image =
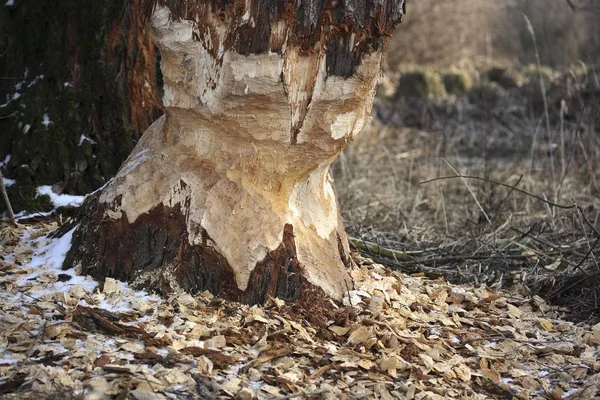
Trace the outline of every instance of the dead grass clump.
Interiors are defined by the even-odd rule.
[[[486,103],[495,105],[501,102],[506,102],[508,95],[506,89],[499,83],[492,81],[481,80],[474,85],[468,93],[468,99],[473,104]]]
[[[415,70],[403,73],[400,78],[399,84],[397,89],[396,96],[410,97],[428,99],[434,99],[443,97],[447,94],[440,74],[434,71],[424,69],[422,70]]]
[[[492,67],[483,73],[482,80],[485,81],[496,83],[503,88],[508,89],[520,87],[523,83],[523,76],[516,69],[508,67]]]
[[[442,78],[445,89],[448,94],[455,95],[461,95],[467,92],[472,88],[473,84],[473,80],[469,74],[463,71],[457,70],[452,70],[442,74]]]

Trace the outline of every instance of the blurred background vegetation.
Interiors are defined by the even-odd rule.
[[[442,68],[483,66],[497,63],[512,66],[536,63],[536,58],[533,40],[525,22],[524,15],[529,19],[535,32],[540,59],[543,65],[553,68],[560,68],[576,63],[594,64],[600,62],[600,26],[597,13],[586,9],[575,12],[566,0],[512,0],[500,1],[478,0],[421,0],[410,2],[406,17],[392,41],[386,67],[388,71],[393,72],[403,65],[418,65]]]

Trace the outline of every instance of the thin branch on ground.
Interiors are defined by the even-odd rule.
[[[324,390],[319,390],[321,391],[307,392],[299,392],[283,396],[273,398],[273,400],[286,400],[301,397],[306,397],[308,398],[313,397],[317,397],[322,395],[328,393],[328,392]]]
[[[456,175],[456,177],[461,178],[462,181],[473,198],[489,224],[492,225],[491,219],[489,217],[485,211],[472,190],[468,184],[465,180],[460,177],[464,176],[458,173],[458,172],[447,160],[443,159],[445,163],[449,166]]]
[[[600,237],[600,232],[589,220],[579,205],[574,202],[570,205],[559,204],[548,200],[542,197],[518,188],[513,185],[477,176],[465,175],[457,175],[455,176],[446,176],[438,177],[420,182],[420,184],[426,184],[441,180],[454,179],[458,178],[463,179],[472,179],[486,182],[505,187],[541,201],[553,207],[564,209],[577,209],[584,219],[584,220],[597,237]]]
[[[1,170],[0,173],[0,190],[7,210],[9,221],[12,225],[16,226],[17,224],[16,222],[14,213],[9,199],[4,182],[3,176]]]

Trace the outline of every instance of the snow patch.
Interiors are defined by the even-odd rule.
[[[0,358],[0,365],[14,364],[15,363],[22,361],[22,359],[16,359],[18,358],[12,359],[14,358],[9,358],[3,357],[5,358]],[[9,353],[2,354],[9,357],[13,354]]]
[[[76,206],[80,206],[84,199],[84,196],[77,196],[65,194],[60,195],[53,192],[51,186],[45,185],[37,188],[37,195],[48,195],[55,207]]]
[[[45,264],[48,267],[61,267],[67,252],[71,246],[71,242],[74,229],[72,229],[60,238],[56,240],[51,241],[46,245],[42,247],[38,251],[27,265],[27,266],[35,268]]]
[[[102,186],[95,190],[89,193],[89,195],[91,195],[101,191],[111,182],[112,182],[113,179],[110,179],[102,185]]]
[[[97,143],[93,140],[87,137],[82,133],[79,140],[78,146],[81,146],[85,141],[89,141],[92,145],[93,144]]]
[[[33,86],[35,84],[40,80],[44,78],[44,77],[43,73],[32,80],[27,86],[29,88]]]
[[[46,112],[43,117],[42,125],[43,124],[47,129],[49,125],[53,123],[50,119],[48,114]]]
[[[30,214],[26,214],[25,211],[18,212],[20,213],[15,214],[16,221],[19,222],[19,221],[35,217],[43,217],[52,215],[53,211],[43,212],[35,212]]]
[[[0,167],[5,167],[11,159],[11,155],[9,153],[2,162],[1,160],[0,163]]]
[[[31,281],[49,272],[53,272],[56,274],[62,274],[69,275],[70,279],[65,282],[59,281],[52,283],[47,283],[45,288],[34,293],[33,297],[39,298],[49,294],[68,292],[71,287],[80,286],[89,293],[97,286],[97,282],[82,276],[78,276],[74,268],[69,269],[62,271],[62,265],[66,255],[71,246],[72,239],[74,228],[58,239],[49,241],[37,250],[30,261],[24,268],[33,269],[33,272],[22,276],[16,283],[20,286],[28,286]],[[35,242],[42,244],[45,238],[40,238]]]
[[[12,6],[14,6],[14,0],[7,0],[6,5],[7,7]]]
[[[16,180],[3,177],[3,182],[6,187],[7,187],[11,186],[15,184],[15,181]]]

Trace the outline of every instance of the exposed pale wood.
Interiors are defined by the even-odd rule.
[[[150,19],[162,58],[165,114],[148,129],[113,181],[88,200],[67,263],[80,263],[96,276],[116,276],[149,287],[179,286],[189,291],[208,289],[230,298],[248,302],[262,301],[269,295],[293,299],[316,288],[327,295],[339,300],[352,284],[347,270],[351,265],[348,245],[328,169],[345,145],[361,132],[369,118],[387,36],[401,17],[403,1],[363,1],[362,9],[333,8],[332,3],[283,1],[271,3],[260,1],[234,2],[226,6],[217,1],[190,2],[160,1],[153,5]]]

